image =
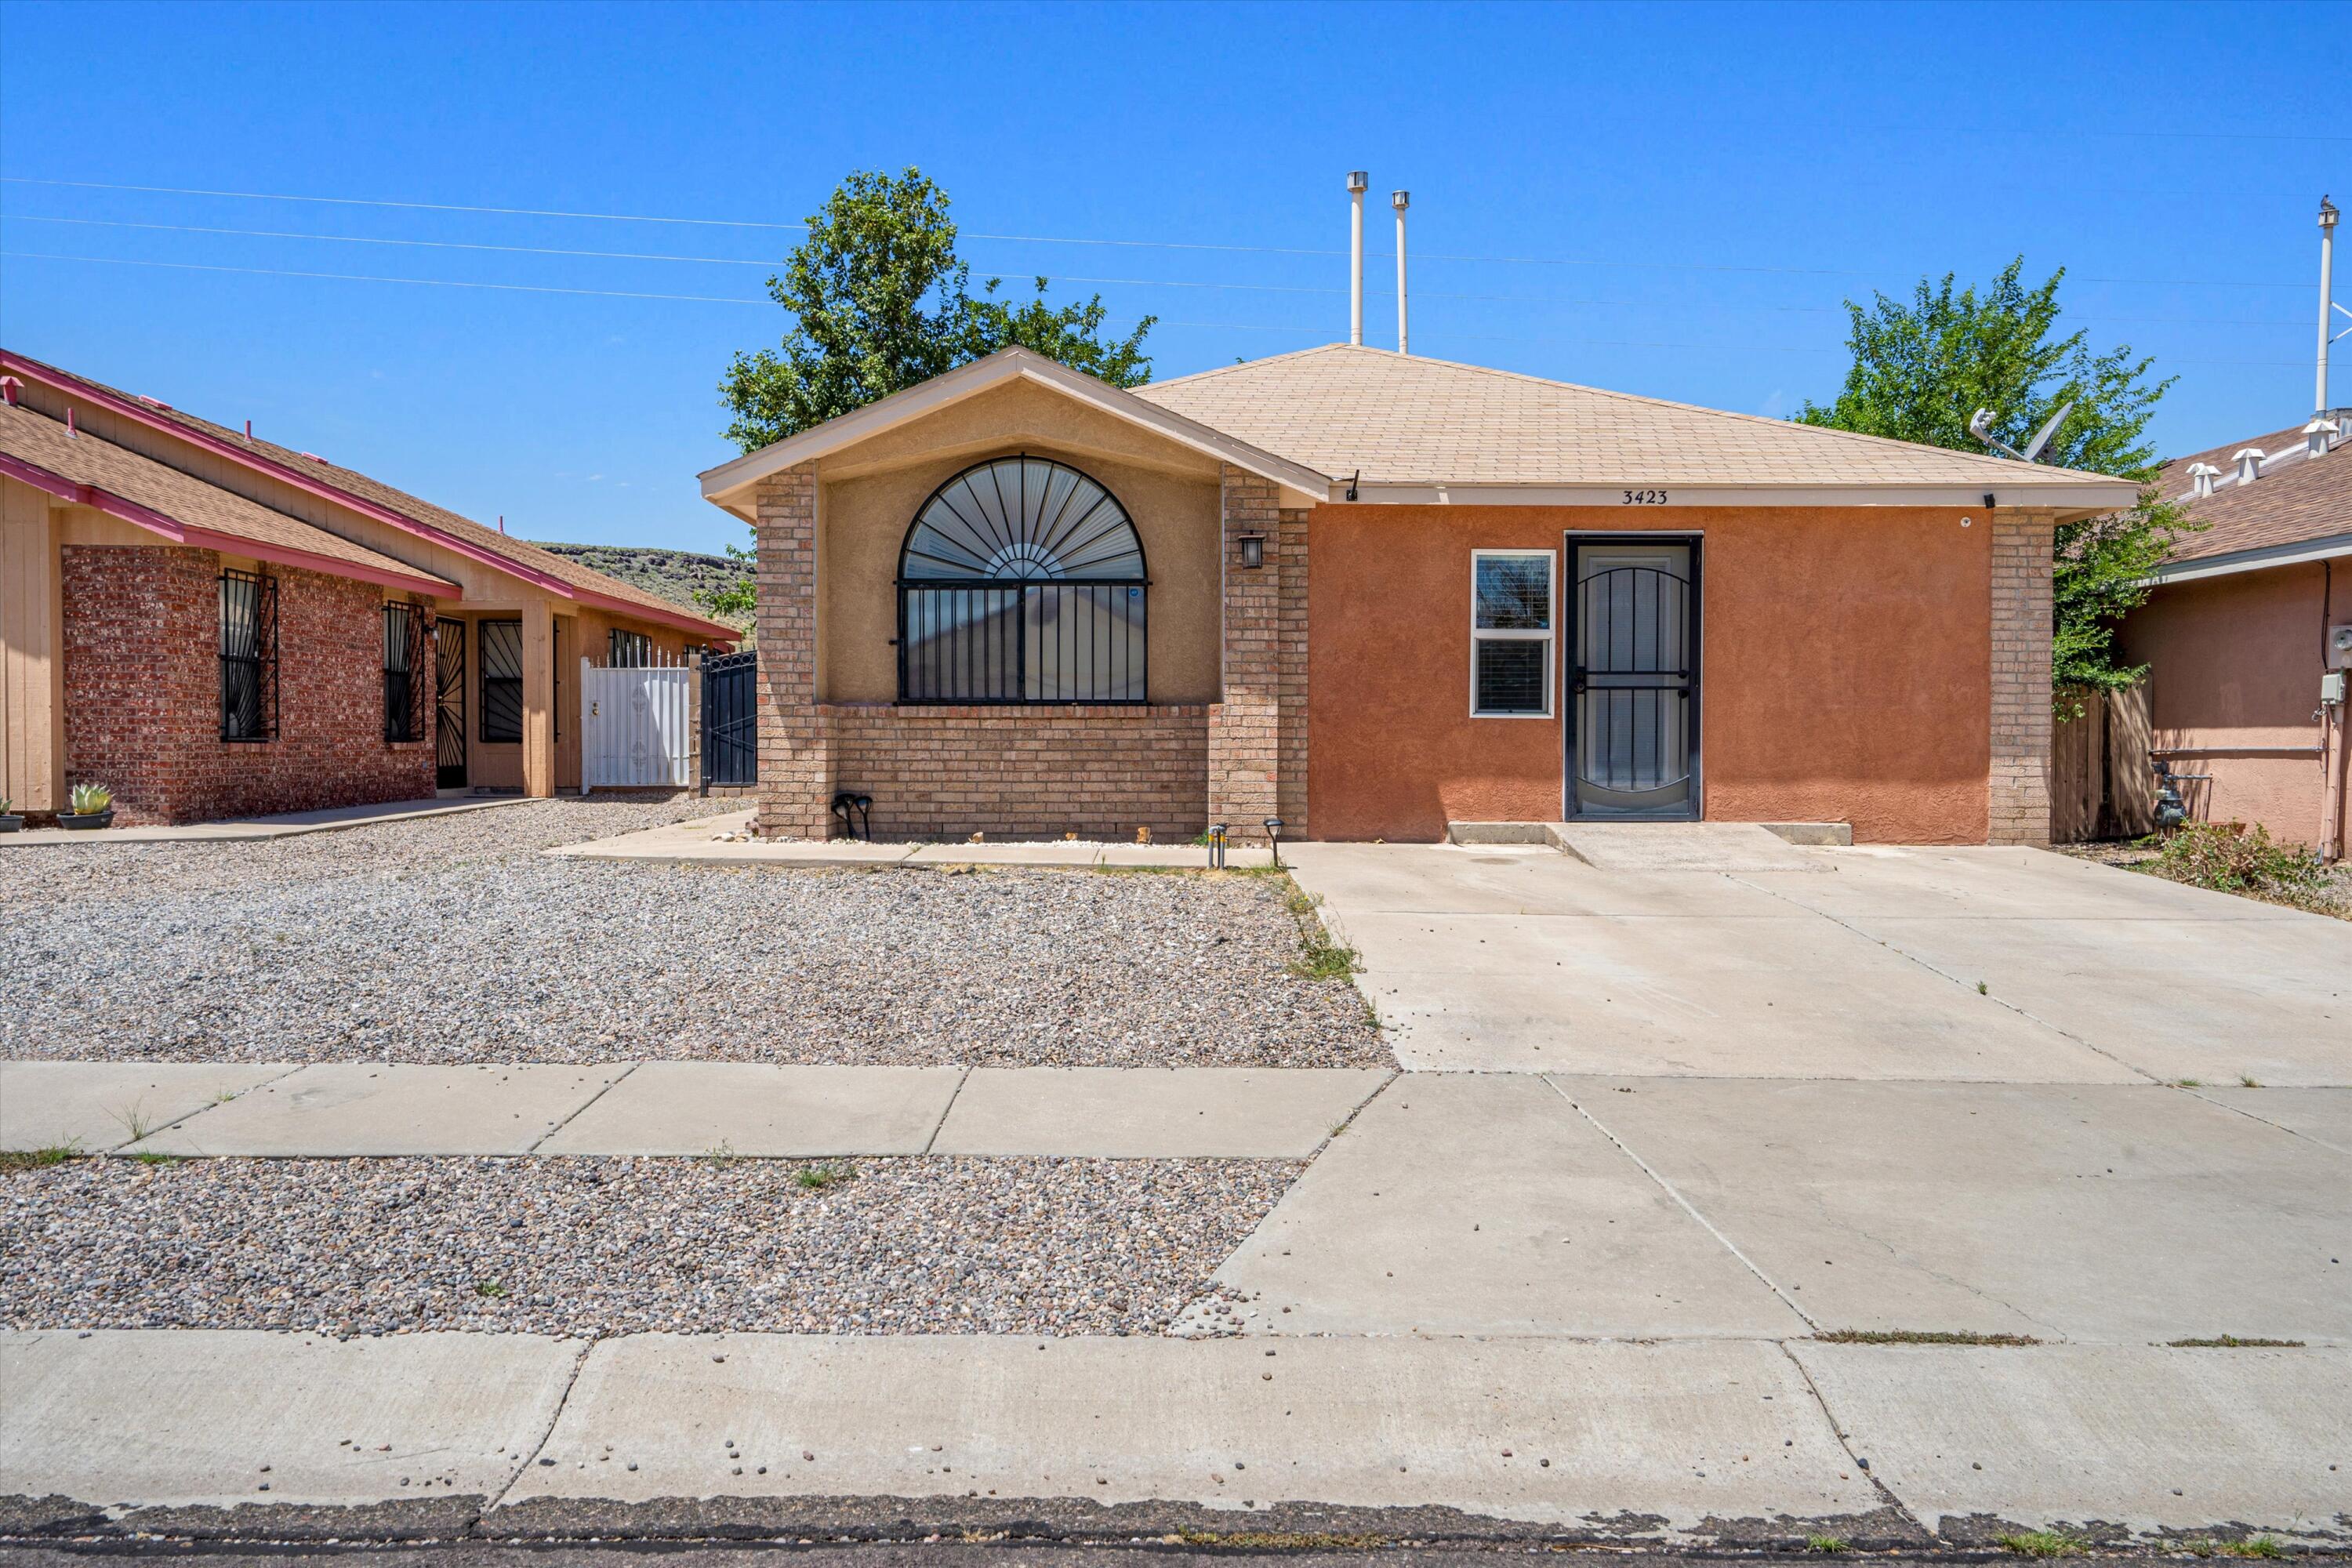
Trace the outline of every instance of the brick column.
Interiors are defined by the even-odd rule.
[[[1227,822],[1237,837],[1263,838],[1262,819],[1278,813],[1279,667],[1278,647],[1283,566],[1276,486],[1228,465],[1222,469],[1221,497],[1223,563],[1222,700],[1209,709],[1207,820]],[[1252,570],[1240,565],[1240,538],[1252,533],[1264,537],[1264,566]]]
[[[2046,846],[2050,841],[2050,773],[2052,738],[2053,542],[2054,521],[2049,513],[1996,510],[1991,518],[1991,694],[1988,842]]]
[[[756,493],[756,596],[760,777],[755,832],[761,837],[829,838],[832,824],[829,804],[834,788],[829,731],[818,706],[818,487],[814,465],[804,464],[761,479]]]
[[[1279,513],[1279,585],[1277,797],[1286,836],[1307,837],[1308,824],[1308,625],[1307,585],[1308,510],[1286,509]]]

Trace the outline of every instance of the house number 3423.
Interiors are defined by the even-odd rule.
[[[1622,505],[1667,505],[1667,491],[1656,489],[1629,489],[1622,491]]]

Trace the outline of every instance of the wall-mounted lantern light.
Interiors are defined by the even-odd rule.
[[[1265,557],[1265,535],[1258,533],[1244,533],[1238,537],[1239,563],[1244,569],[1262,569]]]

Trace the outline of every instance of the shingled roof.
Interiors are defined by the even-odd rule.
[[[235,494],[84,431],[69,435],[64,423],[25,406],[0,403],[0,471],[78,504],[92,506],[177,542],[200,542],[209,547],[425,593],[456,595],[458,584]]]
[[[2170,560],[2179,565],[2240,553],[2352,536],[2352,433],[2339,434],[2325,457],[2308,457],[2302,426],[2294,426],[2177,458],[2165,464],[2158,481],[2162,496],[2182,501],[2192,518],[2208,525],[2205,531],[2181,537]],[[2235,453],[2249,447],[2261,449],[2273,462],[2250,485],[2235,482]],[[2210,496],[2195,498],[2189,468],[2200,462],[2220,469],[2223,479]],[[2277,461],[2292,453],[2295,460]]]
[[[1136,396],[1341,479],[1360,470],[1362,487],[1599,486],[1854,489],[1930,486],[2000,490],[2027,487],[2059,504],[2076,497],[2089,509],[2130,503],[2137,488],[2106,477],[1680,404],[1369,347],[1332,344],[1142,386]]]
[[[207,420],[158,402],[10,352],[0,357],[0,363],[64,388],[128,405],[138,415],[226,447],[446,535],[470,550],[514,565],[525,578],[549,579],[605,603],[675,625],[688,625],[716,638],[734,640],[740,631],[696,615],[671,601],[477,521],[360,472]]]

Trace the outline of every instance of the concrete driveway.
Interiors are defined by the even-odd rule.
[[[1708,853],[1706,837],[1663,838],[1653,867],[1628,856],[1605,869],[1549,848],[1304,844],[1286,852],[1330,926],[1362,954],[1364,987],[1407,1068],[1712,1077],[2106,1083],[2178,1082],[2338,1087],[2352,1084],[2352,925],[2036,850],[2000,848],[1794,848],[1759,856],[1740,834]]]
[[[1653,865],[1612,845],[1599,866],[1551,849],[1300,845],[1296,877],[1365,963],[1361,980],[1408,1070],[1362,1110],[1220,1273],[1247,1331],[1600,1335],[1994,1334],[2121,1345],[2230,1336],[2352,1344],[2352,926],[2030,850],[1797,849],[1702,832],[1663,837]]]

